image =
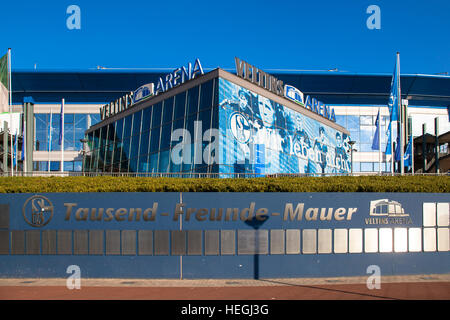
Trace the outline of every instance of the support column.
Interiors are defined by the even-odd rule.
[[[34,101],[32,97],[24,97],[25,132],[25,155],[24,172],[33,172],[33,161],[34,139]]]
[[[435,163],[436,173],[439,173],[439,119],[437,116],[435,119]]]
[[[426,173],[427,160],[426,157],[427,156],[426,145],[425,137],[426,133],[426,123],[423,123],[422,128],[422,135],[423,139],[422,142],[422,146],[423,166],[423,173]]]
[[[4,121],[3,134],[3,165],[2,169],[4,173],[8,172],[8,159],[9,147],[8,143],[9,141],[8,137],[9,135],[8,122],[6,121]]]

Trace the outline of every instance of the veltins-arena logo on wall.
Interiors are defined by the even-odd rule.
[[[365,218],[365,225],[384,224],[412,224],[413,222],[408,213],[405,213],[404,209],[401,203],[393,200],[385,199],[376,200],[370,201],[369,218]]]

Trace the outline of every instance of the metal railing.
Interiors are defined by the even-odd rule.
[[[401,173],[395,173],[385,172],[381,173],[375,172],[339,173],[277,173],[273,174],[251,173],[155,173],[105,172],[75,172],[45,171],[20,172],[14,172],[14,177],[76,177],[80,176],[91,177],[105,176],[110,177],[137,177],[160,178],[265,178],[294,177],[322,177],[345,176],[401,176]],[[414,175],[419,176],[441,176],[450,175],[450,171],[443,173],[404,173],[403,176],[410,176]],[[0,172],[0,176],[7,177],[11,177],[11,172]]]

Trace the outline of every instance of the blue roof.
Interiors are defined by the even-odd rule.
[[[12,71],[13,104],[21,104],[25,96],[32,96],[36,103],[59,103],[63,97],[67,103],[106,103],[112,101],[144,84],[157,81],[161,76],[165,76],[170,70],[101,70],[52,70],[42,71],[28,70]],[[340,72],[271,72],[271,74],[282,80],[287,84],[293,85],[306,94],[313,96],[327,104],[364,104],[387,105],[392,75],[388,74],[359,74]],[[446,107],[450,105],[450,76],[413,74],[401,75],[401,82],[402,98],[407,98],[410,105]]]

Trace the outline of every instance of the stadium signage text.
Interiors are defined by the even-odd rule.
[[[336,121],[334,109],[331,108],[322,102],[308,95],[305,100],[303,93],[298,89],[290,85],[284,85],[282,81],[254,66],[236,57],[235,56],[236,73],[238,76],[278,95],[289,99],[305,108],[310,110],[323,117],[334,122]]]
[[[334,109],[320,101],[307,95],[305,100],[304,95],[301,91],[294,87],[290,85],[284,85],[284,96],[294,102],[307,109],[312,111],[321,116],[326,118],[331,121],[336,122],[335,114]]]
[[[112,221],[142,221],[155,221],[157,216],[166,217],[172,217],[172,221],[178,221],[180,217],[186,221],[194,220],[201,221],[246,221],[254,219],[261,221],[267,220],[269,216],[276,217],[280,217],[284,221],[329,221],[333,220],[340,221],[351,220],[353,216],[357,211],[357,208],[347,208],[341,207],[336,209],[331,207],[324,208],[312,207],[306,207],[304,203],[285,203],[283,211],[270,213],[268,208],[262,207],[258,209],[255,202],[251,202],[248,207],[242,209],[238,208],[191,208],[183,203],[176,203],[173,213],[166,212],[158,213],[158,202],[153,202],[152,207],[144,208],[91,208],[79,207],[77,203],[64,203],[65,208],[65,221],[75,220],[76,221],[103,221],[107,222]]]
[[[236,71],[237,75],[242,78],[252,82],[253,83],[280,96],[284,96],[283,81],[279,80],[273,76],[264,72],[260,69],[236,57],[235,56]]]
[[[134,93],[130,91],[130,93],[125,95],[110,103],[105,105],[100,108],[100,116],[101,120],[103,120],[127,109],[133,104],[133,97]]]
[[[204,73],[199,59],[197,58],[194,63],[193,68],[191,63],[189,63],[187,68],[183,66],[176,69],[170,73],[166,75],[164,79],[160,77],[157,83],[155,94],[166,91],[194,78],[199,75],[203,75]]]

